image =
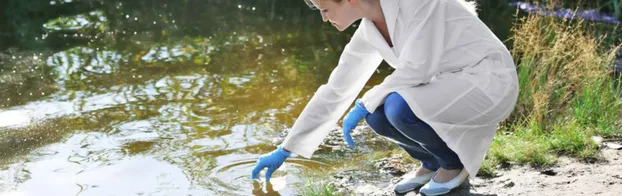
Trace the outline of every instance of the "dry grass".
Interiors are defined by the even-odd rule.
[[[479,175],[494,176],[494,166],[502,166],[510,164],[529,164],[536,167],[546,167],[555,163],[555,156],[564,155],[578,158],[585,161],[593,161],[599,158],[599,146],[592,141],[591,136],[611,137],[622,134],[622,127],[619,119],[622,112],[621,102],[618,96],[620,87],[615,85],[611,67],[615,53],[620,47],[605,48],[604,39],[595,39],[585,23],[532,15],[520,21],[513,30],[513,55],[516,60],[519,74],[520,92],[518,103],[513,114],[503,125],[500,134],[496,138],[487,156],[485,165]]]

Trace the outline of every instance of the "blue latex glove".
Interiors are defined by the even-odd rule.
[[[278,146],[276,150],[275,150],[270,153],[263,155],[257,160],[255,168],[253,169],[251,178],[254,180],[254,179],[258,179],[260,171],[261,171],[265,168],[268,168],[266,175],[266,180],[268,183],[270,179],[274,171],[275,171],[283,164],[287,157],[291,156],[291,152],[288,152],[283,149],[282,146]]]
[[[360,99],[357,99],[355,105],[349,112],[345,117],[343,121],[343,131],[344,139],[349,147],[354,147],[355,145],[353,140],[350,134],[351,130],[355,128],[357,124],[369,114],[369,113],[365,107],[360,103]]]

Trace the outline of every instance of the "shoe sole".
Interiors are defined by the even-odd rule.
[[[436,193],[432,194],[428,194],[422,193],[420,194],[427,196],[434,196],[443,195],[448,193],[452,191],[450,189],[449,191]]]
[[[403,194],[419,189],[423,186],[425,185],[423,184],[419,185],[414,187],[414,188],[406,190],[400,191],[394,190],[394,192],[399,194]]]
[[[401,191],[394,190],[395,193],[400,194],[404,194],[410,192],[414,190],[416,190],[416,188],[413,188],[413,189]]]

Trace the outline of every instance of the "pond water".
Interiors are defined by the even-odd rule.
[[[0,74],[0,193],[4,195],[292,195],[304,181],[304,172],[328,171],[341,159],[320,151],[313,160],[292,159],[276,172],[270,187],[254,184],[248,179],[257,157],[274,149],[272,141],[283,129],[291,126],[319,85],[326,81],[353,29],[340,33],[322,22],[318,12],[307,8],[303,1],[280,0],[250,1],[237,0],[135,1],[112,0],[90,1],[26,1],[9,0],[3,31],[1,35]],[[503,39],[507,36],[515,9],[493,2],[482,6],[481,18]],[[367,85],[366,89],[380,82],[391,70],[383,64]]]

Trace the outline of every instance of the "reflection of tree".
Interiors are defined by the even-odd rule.
[[[269,32],[292,26],[301,29],[312,29],[308,24],[316,24],[320,22],[317,14],[306,8],[302,1],[269,0],[265,1],[223,0],[191,0],[172,3],[166,0],[146,1],[112,0],[75,0],[70,3],[59,1],[35,0],[30,1],[6,0],[0,11],[0,44],[0,50],[10,47],[17,47],[27,49],[33,49],[46,46],[53,50],[85,44],[96,35],[100,33],[99,39],[105,33],[115,33],[120,48],[127,46],[128,39],[135,31],[147,34],[156,41],[170,37],[187,36],[207,36],[220,32],[243,31],[247,30]],[[106,19],[108,24],[107,29],[86,29],[60,30],[48,32],[43,28],[43,24],[57,18],[89,13],[97,10],[101,11]],[[65,35],[77,34],[88,34],[87,39],[77,39],[70,36],[66,39]],[[36,40],[35,37],[49,37],[44,41]],[[81,40],[76,42],[70,40]]]
[[[292,30],[297,28],[301,32],[316,29],[321,22],[319,16],[315,11],[308,9],[303,0],[188,0],[174,3],[165,0],[143,1],[119,0],[75,0],[68,4],[63,1],[33,0],[29,1],[5,0],[0,12],[0,50],[10,47],[15,47],[27,49],[44,49],[61,50],[75,46],[87,44],[91,40],[97,40],[107,33],[115,33],[114,37],[118,48],[123,49],[132,45],[126,43],[136,39],[132,32],[139,32],[142,38],[154,41],[182,36],[207,36],[219,33],[230,33],[234,31],[240,32],[249,30],[262,33],[269,32],[277,32],[286,28]],[[94,28],[87,28],[68,30],[45,31],[42,24],[61,17],[68,17],[80,14],[87,14],[93,11],[101,11],[107,22],[106,27],[102,29]],[[513,23],[509,20],[494,19],[499,18],[509,19],[515,13],[515,9],[507,9],[508,0],[497,1],[481,0],[475,0],[480,4],[481,16],[485,21],[489,21],[500,37],[506,38],[508,27]],[[601,0],[597,1],[563,1],[566,7],[573,7],[580,6],[590,8],[598,8],[611,13],[616,9],[611,0]],[[64,37],[64,35],[85,34],[87,37]],[[36,40],[35,37],[47,37],[44,41]],[[320,28],[332,28],[326,25]]]
[[[92,1],[82,0],[84,1],[77,1],[55,5],[51,5],[50,0],[31,0],[27,1],[15,0],[4,0],[0,9],[0,37],[0,51],[12,46],[29,49],[37,49],[35,37],[41,37],[45,32],[42,26],[47,21],[63,16],[69,16],[81,13],[87,12],[96,8],[97,4]]]
[[[281,0],[263,1],[203,1],[196,0],[171,3],[163,0],[159,1],[79,0],[69,3],[56,3],[52,6],[49,1],[21,1],[9,0],[6,7],[0,9],[3,15],[0,19],[12,22],[1,22],[0,47],[15,47],[27,50],[26,54],[39,50],[55,52],[63,51],[78,55],[80,60],[75,71],[68,73],[63,84],[65,88],[79,90],[93,90],[98,89],[97,85],[136,84],[146,79],[135,79],[130,76],[139,75],[141,71],[165,73],[170,72],[191,72],[201,68],[197,65],[210,61],[211,56],[220,56],[219,48],[208,55],[207,46],[223,47],[231,53],[223,58],[229,58],[246,51],[254,51],[254,55],[264,52],[239,42],[240,36],[233,36],[243,34],[253,40],[248,42],[258,42],[257,36],[266,37],[265,43],[271,43],[264,50],[290,49],[300,47],[300,41],[292,41],[306,39],[314,47],[313,52],[328,47],[338,50],[343,42],[343,36],[318,33],[319,18],[300,1],[285,1]],[[103,26],[87,26],[75,28],[44,29],[42,24],[60,17],[64,21],[79,13],[91,20],[100,20],[96,16],[104,16]],[[141,55],[159,46],[169,50],[175,46],[184,47],[191,56],[175,57],[176,66],[166,61],[140,61]],[[14,89],[0,96],[0,104],[4,107],[22,103],[14,100],[25,100],[18,96],[25,94],[30,95],[30,90],[6,86],[16,86],[21,82],[0,84],[0,89]],[[94,60],[100,60],[114,68],[112,73],[102,74],[87,68]],[[26,77],[29,69],[13,63],[8,54],[8,58],[0,59],[0,70],[6,70],[2,74],[7,74],[10,70],[23,68]],[[122,61],[107,59],[92,59],[101,56],[104,51],[124,56]],[[228,68],[239,64],[230,64],[225,67],[203,66],[210,71],[216,70],[236,72],[240,69]],[[48,89],[45,85],[55,81],[46,79],[41,81],[28,81],[43,85],[28,87],[32,89]],[[41,75],[48,77],[50,70]],[[45,96],[52,90],[44,90]],[[115,81],[108,84],[100,81]],[[94,11],[101,14],[91,16]],[[191,64],[191,68],[180,68]],[[85,49],[91,52],[76,51]],[[61,24],[61,22],[53,22],[50,24]],[[253,44],[256,48],[262,44]],[[140,75],[148,77],[149,73]],[[162,76],[157,74],[151,78]]]
[[[81,116],[64,119],[61,127],[46,129],[49,123],[43,123],[41,127],[19,129],[0,139],[0,143],[32,138],[11,145],[21,151],[0,152],[6,156],[25,153],[35,148],[57,142],[78,130],[99,131],[114,135],[120,124],[144,120],[151,121],[161,137],[148,146],[124,144],[124,150],[162,156],[164,160],[184,168],[191,180],[203,186],[209,186],[205,176],[215,165],[215,157],[233,153],[262,153],[269,148],[247,139],[260,140],[265,138],[266,131],[262,124],[289,125],[319,84],[326,80],[346,39],[345,35],[323,30],[316,13],[310,13],[302,1],[287,1],[294,5],[301,3],[302,7],[295,9],[276,9],[270,13],[251,10],[255,5],[258,10],[271,8],[278,1],[259,1],[250,9],[239,9],[234,1],[187,1],[164,6],[164,1],[158,5],[141,2],[128,2],[117,1],[101,5],[97,9],[106,19],[104,29],[83,28],[52,30],[43,44],[54,54],[43,60],[51,67],[54,78],[50,83],[59,88],[55,96],[77,102],[76,109],[83,112]],[[214,146],[228,149],[192,148],[190,142],[202,139],[223,140],[233,134],[232,129],[237,125],[246,125],[250,128],[263,129],[243,131],[250,136],[225,142],[244,143],[245,147]],[[109,95],[115,97],[116,103],[106,102],[108,106],[102,109],[90,110],[96,96]],[[49,43],[60,43],[76,34],[84,34],[84,39],[94,39],[90,42],[57,46]],[[164,126],[170,124],[179,125],[172,128]],[[48,139],[40,139],[48,134]]]

